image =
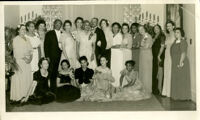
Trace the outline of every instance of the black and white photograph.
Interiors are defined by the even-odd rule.
[[[122,2],[95,1],[69,2],[32,2],[10,2],[2,4],[3,14],[3,19],[1,23],[2,35],[1,40],[3,44],[3,56],[0,57],[5,60],[0,66],[3,66],[3,85],[1,84],[3,90],[0,94],[4,94],[2,103],[4,114],[21,113],[46,113],[53,114],[58,112],[73,113],[79,117],[79,112],[106,112],[144,112],[181,112],[186,111],[193,112],[197,112],[197,55],[197,22],[197,10],[199,6],[195,2],[191,3],[164,3],[160,2],[156,3]],[[180,120],[181,117],[176,116],[176,120]],[[192,116],[192,120],[198,117]],[[74,119],[72,115],[69,119]],[[199,114],[192,114],[197,116]]]

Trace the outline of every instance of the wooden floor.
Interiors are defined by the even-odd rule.
[[[167,97],[158,96],[158,94],[156,97],[161,104],[163,108],[167,111],[192,111],[196,110],[196,103],[195,103],[192,101],[176,101],[171,99]]]
[[[160,96],[156,95],[158,96],[153,96],[153,98],[152,99],[148,101],[148,100],[132,102],[125,102],[125,101],[120,103],[116,102],[108,103],[85,103],[81,103],[75,102],[66,104],[64,105],[72,108],[72,107],[75,109],[64,109],[67,107],[64,107],[61,105],[57,103],[53,103],[48,106],[49,105],[45,105],[48,107],[42,106],[44,111],[49,111],[49,108],[52,108],[52,111],[58,111],[57,109],[53,109],[59,107],[60,107],[62,111],[85,111],[111,111],[115,109],[117,111],[164,111],[195,111],[196,109],[196,105],[194,102],[190,101],[175,101],[170,99],[170,98]],[[32,106],[28,105],[24,107],[20,107],[16,109],[15,107],[9,104],[9,94],[7,94],[6,101],[6,111],[9,112],[13,111],[15,112],[19,111],[20,112],[26,111],[26,108],[33,107],[27,111],[40,111],[41,107],[39,108],[35,106]],[[78,110],[80,105],[81,106],[84,108],[84,109],[82,109]],[[92,106],[99,106],[98,109]],[[86,105],[88,108],[89,109],[85,109],[85,108]],[[109,107],[110,104],[110,109]],[[118,107],[115,106],[117,105]],[[134,103],[134,107],[133,105]],[[120,106],[121,104],[121,108]]]

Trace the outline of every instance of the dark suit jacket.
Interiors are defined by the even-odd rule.
[[[98,55],[100,54],[101,55],[105,53],[105,49],[107,44],[106,41],[105,35],[103,31],[99,28],[97,27],[95,31],[96,35],[97,35],[96,42],[95,54]],[[99,46],[101,47],[97,46],[97,42],[100,41],[101,41],[101,46]]]
[[[50,60],[59,58],[61,56],[61,52],[62,52],[59,47],[58,41],[55,30],[50,30],[52,31],[47,32],[45,36],[44,47],[45,57],[49,57],[50,59]]]

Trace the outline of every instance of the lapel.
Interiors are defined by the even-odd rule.
[[[55,30],[53,30],[53,35],[56,39],[57,43],[58,41],[57,35]]]
[[[97,34],[98,34],[99,28],[97,26],[94,32]]]
[[[56,33],[56,31],[54,30],[52,31],[53,35],[52,33],[52,38],[55,44],[59,47],[58,39]]]

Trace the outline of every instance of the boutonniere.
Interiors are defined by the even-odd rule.
[[[74,40],[76,39],[76,33],[74,32],[70,32]]]
[[[148,37],[148,35],[146,33],[144,36],[144,40],[146,41]]]
[[[91,39],[94,34],[92,31],[89,36],[89,41]]]

